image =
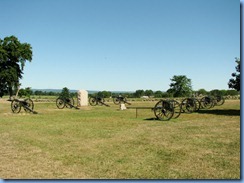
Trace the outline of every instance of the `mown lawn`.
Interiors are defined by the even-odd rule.
[[[119,107],[110,102],[111,107],[100,106],[92,107],[93,106],[83,107],[79,110],[71,109],[57,109],[55,103],[35,103],[35,109],[39,114],[28,114],[24,112],[13,114],[10,110],[10,103],[1,99],[0,104],[0,163],[0,178],[5,179],[24,179],[28,178],[57,179],[61,178],[74,179],[170,179],[240,179],[240,100],[227,100],[224,105],[208,110],[202,110],[198,113],[188,114],[182,114],[179,118],[165,122],[153,120],[154,114],[148,109],[138,111],[138,117],[136,118],[134,109],[119,111]],[[131,106],[154,106],[155,102],[151,101],[145,102],[134,102]]]

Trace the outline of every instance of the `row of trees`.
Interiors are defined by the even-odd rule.
[[[165,92],[161,91],[143,90],[137,90],[133,93],[121,93],[121,95],[124,95],[128,97],[129,98],[140,98],[145,96],[146,97],[162,98],[177,97],[172,94],[174,93]],[[205,89],[201,89],[197,91],[192,91],[192,95],[186,95],[178,96],[178,97],[199,96],[213,95],[214,96],[218,95],[225,96],[232,96],[239,95],[239,92],[235,90],[216,90],[206,91]],[[106,98],[108,98],[112,96],[117,96],[118,94],[119,93],[114,93],[107,91],[100,91],[102,92],[98,92],[97,95],[100,95]]]
[[[161,91],[143,90],[136,90],[135,92],[127,93],[115,93],[108,91],[100,91],[96,93],[88,95],[97,95],[102,96],[106,98],[108,98],[119,95],[123,95],[129,98],[140,98],[146,96],[150,98],[154,97],[155,98],[161,98],[176,97],[173,95],[174,94],[167,91],[165,92]],[[32,91],[30,87],[23,89],[19,89],[19,97],[28,97],[32,95],[39,96],[59,96],[63,94],[63,93],[67,93],[71,96],[74,97],[78,94],[75,92],[70,92],[68,88],[66,86],[61,92],[57,92],[49,91],[50,92],[44,91],[38,91],[40,90]],[[191,96],[201,96],[212,95],[217,96],[215,95],[228,96],[232,96],[239,95],[239,92],[235,90],[217,90],[206,91],[205,89],[201,89],[196,91],[192,91]],[[187,96],[183,96],[181,97],[185,97]]]
[[[26,61],[31,62],[32,58],[32,48],[30,44],[26,43],[22,43],[14,36],[10,36],[0,40],[0,98],[5,94],[12,96],[14,92],[12,91],[17,91],[20,85],[19,81],[23,76],[23,71]],[[130,97],[152,96],[157,97],[182,97],[202,94],[204,95],[209,93],[203,89],[197,92],[192,90],[191,80],[184,75],[175,76],[171,79],[170,88],[166,92],[147,90],[138,90],[134,93],[128,93],[127,95]],[[235,89],[236,91],[240,91],[240,59],[236,58],[236,62],[237,64],[235,73],[232,73],[232,77],[228,83],[229,88]],[[30,87],[25,89],[20,89],[19,94],[21,96],[26,96],[34,94],[37,95],[56,95],[54,92],[42,93],[38,91],[33,92]],[[97,94],[107,97],[114,95],[110,92],[104,91]],[[225,95],[230,91],[216,91],[215,92]]]

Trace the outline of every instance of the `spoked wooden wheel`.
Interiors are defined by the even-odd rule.
[[[173,118],[175,118],[175,119],[179,117],[181,113],[182,109],[181,110],[181,105],[178,101],[174,100],[171,100],[169,101],[174,109],[174,113]]]
[[[65,101],[61,98],[57,98],[56,102],[56,106],[60,109],[63,109],[65,106]]]
[[[171,119],[173,117],[174,113],[174,109],[172,105],[169,101],[162,100],[158,102],[157,102],[154,108],[154,113],[157,119],[162,121],[166,121]]]
[[[113,98],[113,100],[114,104],[118,105],[122,102],[121,101],[118,97],[117,97]]]
[[[96,98],[92,97],[90,98],[89,99],[89,104],[92,106],[96,106],[97,105],[97,101]]]
[[[21,105],[19,101],[15,100],[14,99],[11,103],[11,109],[13,113],[19,113],[21,109]]]
[[[196,106],[195,111],[199,111],[201,107],[201,105],[200,101],[196,98],[194,98]]]
[[[206,109],[211,109],[209,108],[213,107],[213,100],[209,97],[203,97],[200,102],[202,107]]]
[[[27,112],[32,112],[34,108],[34,104],[32,100],[30,99],[25,99],[24,102],[24,110]]]
[[[217,96],[216,98],[217,102],[216,105],[218,106],[223,105],[225,101],[224,97],[220,96]]]
[[[188,113],[190,113],[195,112],[197,107],[195,99],[191,98],[187,98],[183,100],[181,104],[182,111]]]

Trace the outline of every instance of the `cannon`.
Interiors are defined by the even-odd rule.
[[[126,104],[124,103],[127,103],[129,105],[130,105],[132,104],[128,102],[126,97],[119,95],[115,97],[113,97],[113,100],[114,104],[118,105],[122,103]]]
[[[100,106],[104,105],[108,107],[110,107],[107,103],[106,105],[104,98],[101,96],[91,96],[89,99],[89,104],[92,106],[100,105]]]
[[[222,96],[205,96],[200,99],[194,98],[185,98],[181,103],[182,112],[190,113],[199,111],[201,109],[209,109],[215,106],[219,106],[224,104],[225,100]]]
[[[28,98],[28,99],[21,100],[19,99],[9,99],[8,101],[12,102],[11,103],[11,109],[13,113],[18,113],[20,112],[22,107],[23,107],[25,112],[30,112],[34,114],[38,114],[36,113],[38,112],[34,111],[34,104],[32,100]]]
[[[200,110],[199,109],[201,108],[201,102],[196,98],[186,98],[182,100],[181,105],[182,112],[189,113],[195,112]]]
[[[34,105],[33,101],[29,98],[25,99],[21,99],[23,100],[17,98],[18,96],[18,95],[20,88],[20,84],[18,84],[17,92],[16,93],[15,98],[14,96],[12,100],[12,96],[9,97],[11,98],[7,100],[11,102],[11,109],[13,113],[18,113],[20,112],[22,107],[23,107],[25,112],[30,112],[34,114],[38,114],[36,113],[38,112],[34,111]]]
[[[56,105],[59,109],[63,109],[64,107],[71,108],[80,109],[76,106],[74,106],[74,99],[71,97],[67,98],[63,97],[58,97],[56,100]]]
[[[175,100],[161,100],[157,102],[154,107],[128,107],[128,109],[136,109],[136,118],[138,114],[138,109],[151,109],[153,111],[156,118],[157,119],[161,121],[167,121],[171,119],[172,118],[178,118],[180,116],[182,109],[181,111],[181,106],[179,102]]]
[[[217,95],[219,96],[207,96],[203,97],[200,101],[201,105],[201,107],[207,109],[211,108],[215,106],[220,106],[224,104],[225,102],[225,101],[224,97]]]

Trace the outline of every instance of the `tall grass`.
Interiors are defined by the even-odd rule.
[[[100,106],[90,107],[83,107],[79,110],[65,108],[61,110],[56,108],[55,103],[35,103],[35,109],[38,113],[37,115],[24,113],[14,114],[10,111],[10,103],[0,101],[0,146],[1,156],[0,177],[4,179],[15,178],[19,179],[26,178],[45,178],[92,179],[195,179],[240,179],[240,100],[227,100],[224,105],[212,109],[190,114],[182,114],[179,118],[165,122],[153,120],[154,114],[149,110],[140,110],[137,118],[133,109],[120,111],[118,107],[110,102],[111,107]],[[154,106],[155,102],[151,101],[135,101],[132,106]]]

